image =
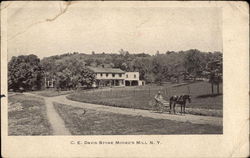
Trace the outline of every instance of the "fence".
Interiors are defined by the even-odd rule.
[[[165,100],[174,95],[190,94],[191,92],[191,90],[189,86],[173,86],[169,87],[161,86],[142,86],[140,87],[126,87],[112,88],[92,89],[81,91],[86,95],[94,95],[97,97],[116,98],[118,99],[122,97],[136,97],[140,98],[147,97],[151,98],[153,97],[160,91]]]

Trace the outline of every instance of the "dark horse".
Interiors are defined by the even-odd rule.
[[[185,115],[186,100],[188,100],[190,104],[191,100],[191,97],[188,95],[183,95],[179,96],[174,96],[170,97],[170,112],[173,107],[174,115],[175,113],[175,108],[176,104],[180,104],[181,106],[181,114],[184,112]]]

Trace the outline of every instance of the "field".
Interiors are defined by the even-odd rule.
[[[17,94],[9,97],[8,114],[8,134],[11,135],[49,135],[53,132],[52,131],[51,127],[47,119],[46,114],[46,108],[43,99],[36,97],[31,97],[21,94]]]
[[[149,85],[138,87],[123,87],[119,88],[99,89],[88,91],[78,91],[66,97],[72,100],[83,102],[93,103],[106,105],[111,106],[130,108],[151,110],[154,103],[154,97],[157,92],[161,91],[163,96],[165,100],[169,100],[170,96],[175,95],[190,94],[192,98],[192,102],[187,104],[187,108],[194,109],[204,109],[204,111],[216,110],[221,112],[217,116],[222,116],[222,106],[223,108],[222,99],[222,94],[216,95],[211,95],[211,85],[207,82],[195,82],[197,83],[185,84],[168,84],[161,86],[153,85]],[[220,92],[222,92],[222,84],[220,87]]]
[[[124,134],[131,135],[168,134],[222,134],[222,127],[208,125],[204,124],[202,125],[198,124],[194,124],[187,122],[184,123],[175,121],[156,119],[139,116],[135,116],[116,114],[108,112],[99,112],[97,111],[74,107],[67,105],[55,103],[54,106],[56,110],[65,122],[66,126],[70,131],[74,135],[126,135]]]

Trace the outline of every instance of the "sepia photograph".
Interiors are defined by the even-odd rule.
[[[222,38],[222,16],[220,8],[120,8],[85,9],[76,8],[70,9],[71,2],[61,2],[58,10],[49,8],[25,8],[15,15],[19,8],[13,8],[8,11],[8,107],[8,135],[140,135],[163,134],[223,134],[222,120],[223,116],[223,76],[222,69],[223,61]]]
[[[237,61],[249,59],[236,54],[229,59],[230,50],[236,50],[228,46],[228,42],[235,42],[226,33],[232,30],[226,28],[229,13],[222,4],[215,2],[208,5],[201,5],[197,2],[188,3],[140,2],[95,2],[61,1],[41,2],[27,1],[13,2],[9,1],[1,5],[1,62],[5,63],[1,73],[6,73],[6,78],[1,78],[1,86],[6,85],[6,91],[1,90],[1,102],[6,100],[6,106],[1,107],[4,114],[2,122],[6,128],[5,138],[19,143],[11,145],[16,146],[26,139],[24,146],[31,145],[35,139],[41,143],[34,143],[34,149],[48,141],[53,140],[52,144],[43,146],[43,151],[50,151],[52,146],[61,150],[40,154],[48,156],[63,150],[63,145],[69,145],[77,150],[85,145],[90,147],[102,145],[109,151],[109,145],[140,146],[146,145],[149,152],[149,145],[160,147],[154,151],[169,149],[165,152],[173,151],[169,156],[179,157],[182,150],[198,151],[208,155],[215,154],[220,155],[218,151],[225,147],[225,140],[230,141],[228,131],[232,128],[242,131],[242,128],[234,128],[234,125],[247,126],[235,121],[242,116],[239,112],[244,109],[242,105],[244,99],[236,102],[237,95],[233,95],[238,92],[231,88],[236,86],[241,94],[241,84],[231,84],[232,81],[243,81],[244,76],[236,75],[246,70],[239,68],[245,66],[239,64],[238,72],[235,71]],[[191,135],[195,143],[187,148],[186,142],[191,143]],[[220,147],[198,148],[204,146],[213,146],[214,142]],[[181,143],[182,148],[175,148],[177,142]],[[231,17],[237,17],[238,12],[234,11]],[[78,152],[71,152],[72,156],[79,156]],[[29,153],[30,148],[26,148],[23,153]],[[130,156],[139,155],[133,151]],[[242,54],[247,51],[238,49]],[[24,155],[33,156],[32,152]],[[241,37],[234,34],[235,38]],[[96,149],[91,149],[91,153]]]

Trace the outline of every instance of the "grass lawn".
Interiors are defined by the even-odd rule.
[[[52,129],[47,119],[46,113],[46,109],[45,104],[43,99],[36,97],[32,97],[21,94],[17,94],[9,97],[8,114],[8,134],[11,135],[48,135],[52,134]]]
[[[162,85],[164,86],[149,85],[137,87],[124,87],[118,88],[100,89],[88,91],[78,91],[66,97],[72,100],[83,102],[93,103],[106,105],[113,106],[130,108],[143,109],[152,109],[152,105],[154,102],[154,95],[160,90],[162,93],[165,100],[169,100],[170,96],[175,95],[190,94],[192,98],[192,102],[187,104],[187,108],[208,109],[216,109],[221,110],[223,106],[222,101],[222,95],[216,95],[212,96],[210,95],[211,91],[210,83],[204,82],[197,82],[195,83],[178,85],[174,84]],[[219,90],[222,91],[222,84]]]
[[[202,125],[194,124],[187,122],[186,123],[174,121],[157,119],[147,118],[148,117],[134,116],[117,114],[106,112],[100,112],[93,110],[89,110],[81,108],[72,107],[72,106],[55,103],[54,106],[57,111],[64,121],[67,127],[73,135],[147,135],[156,134],[154,135],[161,134],[222,134],[222,127],[207,125]]]
[[[53,89],[47,89],[49,90],[36,91],[32,91],[31,93],[39,95],[46,97],[52,97],[62,95],[64,95],[69,94],[74,92],[72,91],[57,91]]]

